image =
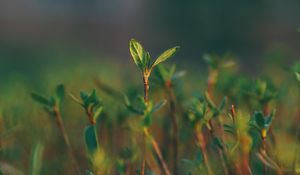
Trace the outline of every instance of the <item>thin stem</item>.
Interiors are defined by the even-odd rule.
[[[208,175],[212,175],[213,173],[211,168],[210,165],[208,158],[206,146],[206,142],[201,130],[202,129],[198,126],[197,125],[195,136],[196,134],[196,139],[197,141],[203,156],[203,160],[206,168],[207,169],[207,173]]]
[[[70,142],[68,135],[65,129],[64,124],[62,119],[61,114],[58,108],[56,107],[54,107],[54,113],[56,120],[58,126],[60,130],[64,140],[65,144],[66,144],[68,153],[73,165],[73,167],[76,172],[76,174],[80,175],[81,173],[80,169],[77,162],[71,145]]]
[[[144,128],[144,133],[147,138],[150,139],[152,146],[154,150],[157,155],[160,162],[164,171],[165,175],[171,175],[171,174],[165,161],[164,160],[161,152],[157,142],[156,141],[149,132],[148,128]]]
[[[144,101],[147,105],[148,104],[149,98],[149,86],[148,75],[147,77],[144,73],[143,77],[144,97]],[[143,139],[142,137],[143,142],[143,146],[142,144],[143,150],[143,158],[141,168],[141,175],[144,175],[145,173],[145,161],[146,163],[145,158],[145,134],[143,134]]]
[[[144,91],[144,102],[147,104],[149,101],[149,83],[148,78],[150,78],[146,75],[143,76]]]
[[[174,175],[177,175],[178,173],[178,142],[179,144],[178,137],[178,123],[176,117],[176,98],[172,86],[171,82],[168,82],[166,85],[166,86],[168,93],[170,104],[170,116],[172,121],[173,131],[172,141],[173,143],[173,171]]]

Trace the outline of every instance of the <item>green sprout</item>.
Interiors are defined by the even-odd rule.
[[[81,173],[73,151],[73,149],[70,142],[69,137],[66,131],[62,118],[61,114],[62,102],[65,96],[65,89],[64,85],[61,84],[56,87],[54,95],[49,98],[47,98],[43,96],[36,93],[31,93],[31,97],[36,101],[41,104],[48,113],[55,119],[58,126],[60,130],[66,145],[68,149],[68,153],[73,164],[74,169],[78,175],[82,174]]]

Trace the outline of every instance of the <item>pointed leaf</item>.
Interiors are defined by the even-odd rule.
[[[216,110],[217,109],[216,106],[210,97],[209,93],[207,91],[205,94],[205,98],[207,102],[209,107],[213,110]]]
[[[300,82],[300,73],[295,72],[295,75],[298,82]]]
[[[32,99],[33,99],[38,102],[42,104],[47,106],[51,106],[52,105],[50,101],[51,100],[49,100],[45,97],[44,97],[41,95],[35,93],[31,93],[31,95]]]
[[[90,156],[91,156],[99,149],[99,145],[97,136],[95,126],[91,125],[90,125],[86,127],[84,131],[84,136],[86,147]]]
[[[227,98],[228,97],[224,97],[219,106],[219,111],[222,111],[224,108],[226,104]]]
[[[37,143],[39,144],[36,144],[34,148],[32,153],[31,166],[30,175],[39,175],[40,173],[41,168],[42,164],[42,159],[43,155],[44,145],[41,143]]]
[[[55,94],[57,98],[59,101],[60,103],[63,99],[65,94],[65,89],[63,84],[61,84],[57,86],[55,90]]]
[[[73,95],[74,94],[69,93],[69,96],[77,103],[81,105],[83,105],[81,100],[80,100]]]
[[[152,115],[150,114],[146,114],[146,115],[143,121],[143,125],[146,127],[150,127],[152,122]]]
[[[157,65],[165,61],[169,58],[173,56],[178,51],[180,47],[179,46],[175,46],[177,47],[174,47],[170,49],[167,50],[160,55],[153,64],[151,68],[153,68]]]
[[[161,101],[155,105],[151,111],[151,113],[153,113],[157,111],[163,107],[167,102],[167,100],[163,100]]]
[[[135,64],[137,65],[139,69],[143,70],[144,66],[143,68],[143,62],[144,50],[142,46],[139,42],[134,39],[131,39],[129,43],[129,47],[131,55]]]
[[[97,119],[100,115],[103,109],[103,107],[101,106],[97,108],[94,113],[93,118],[96,122]]]
[[[262,112],[256,112],[254,113],[256,124],[261,128],[263,128],[265,124],[264,116],[263,116]]]

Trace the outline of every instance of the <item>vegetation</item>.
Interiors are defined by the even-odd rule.
[[[59,78],[45,78],[46,88],[41,85],[33,87],[20,81],[18,86],[8,84],[6,94],[1,94],[2,99],[8,99],[1,104],[0,128],[1,132],[1,154],[0,169],[2,174],[82,174],[91,175],[95,174],[146,175],[155,174],[178,175],[209,174],[300,174],[300,62],[287,68],[271,65],[260,72],[261,76],[256,79],[238,72],[238,64],[230,53],[222,56],[211,54],[204,55],[204,60],[207,64],[208,70],[204,77],[192,72],[178,71],[175,64],[171,65],[164,62],[176,54],[180,47],[174,47],[165,51],[154,60],[138,41],[132,39],[129,43],[129,50],[132,60],[138,69],[130,71],[126,66],[118,67],[121,72],[113,72],[108,69],[99,72],[100,76],[89,79],[89,75],[61,73]],[[38,89],[42,92],[49,92],[58,83],[51,97],[37,93],[31,93],[32,100],[28,100],[31,89]],[[93,89],[90,93],[79,89]]]

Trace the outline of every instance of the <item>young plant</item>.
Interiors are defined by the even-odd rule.
[[[157,143],[150,133],[149,130],[150,122],[152,117],[152,113],[157,110],[154,108],[159,108],[166,102],[162,102],[157,105],[153,106],[152,103],[149,103],[149,78],[153,69],[158,65],[171,57],[178,51],[179,47],[174,47],[165,51],[160,56],[159,55],[155,61],[152,61],[150,54],[144,50],[141,44],[134,39],[130,39],[129,46],[130,52],[134,62],[140,70],[142,74],[144,89],[144,106],[143,115],[145,119],[145,124],[143,128],[144,135],[149,139],[150,139],[152,145],[162,165],[164,172],[166,175],[170,175],[171,174],[168,168],[166,163],[163,158],[162,154]],[[144,174],[145,160],[143,160],[141,171],[141,174]]]
[[[41,104],[51,117],[56,120],[57,125],[59,128],[65,143],[67,147],[68,153],[72,163],[75,171],[76,171],[76,174],[80,175],[81,173],[74,154],[73,151],[70,141],[63,122],[61,112],[62,102],[64,98],[65,94],[65,90],[64,85],[61,84],[56,87],[54,95],[49,98],[47,98],[41,95],[35,93],[31,93],[31,97],[36,101]]]
[[[264,116],[263,112],[255,112],[253,118],[255,121],[256,128],[257,128],[260,134],[262,142],[261,149],[261,151],[257,154],[259,159],[262,161],[265,174],[267,171],[267,166],[268,166],[278,171],[279,174],[281,174],[281,170],[277,164],[268,156],[268,150],[267,139],[268,133],[270,129],[273,119],[274,116],[276,111],[274,109],[268,116]]]
[[[230,124],[224,124],[224,131],[232,136],[234,140],[234,144],[229,148],[229,155],[233,161],[231,161],[234,166],[236,170],[237,174],[242,174],[251,175],[252,173],[249,162],[249,154],[251,149],[252,141],[252,140],[248,132],[249,132],[249,120],[248,118],[244,116],[244,114],[240,112],[236,112],[234,105],[232,105],[231,109],[231,113],[228,115],[232,121],[232,123]]]
[[[83,107],[88,118],[89,124],[85,129],[84,132],[84,138],[87,150],[89,157],[93,160],[96,154],[100,151],[99,148],[98,135],[97,137],[96,127],[97,119],[100,115],[103,109],[102,100],[97,96],[95,88],[91,93],[89,93],[82,91],[80,93],[81,100],[77,99],[77,98],[70,94],[73,100],[79,104]]]
[[[101,99],[97,96],[96,92],[95,88],[91,93],[83,92],[85,91],[80,92],[81,101],[74,96],[70,94],[70,95],[72,99],[83,107],[88,118],[89,124],[85,129],[84,134],[85,141],[87,150],[90,156],[94,156],[92,155],[99,149],[98,136],[97,138],[96,125],[97,119],[100,115],[103,109],[103,107]]]
[[[214,119],[219,119],[225,107],[226,101],[226,97],[224,97],[219,106],[215,105],[215,104],[209,96],[207,92],[205,96],[206,97],[201,97],[196,100],[192,102],[190,110],[190,120],[194,122],[196,122],[195,129],[196,137],[204,158],[204,162],[206,162],[207,170],[208,175],[213,173],[208,164],[209,163],[208,158],[205,158],[205,156],[208,157],[205,152],[207,152],[206,147],[206,145],[209,143],[205,143],[205,137],[202,131],[204,127],[209,130],[210,134],[209,136],[211,137],[221,162],[224,174],[228,174],[228,169],[227,169],[225,160],[224,155],[226,155],[226,148],[224,144],[224,142],[221,137],[218,137],[212,123],[213,118]]]

